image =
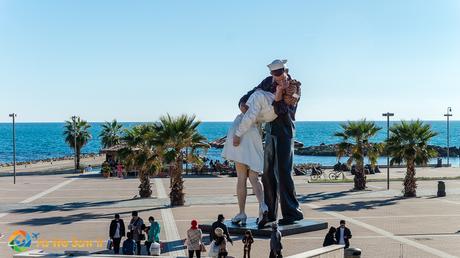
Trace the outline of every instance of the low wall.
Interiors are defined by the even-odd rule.
[[[342,245],[333,245],[329,246],[316,249],[302,253],[287,257],[288,258],[343,258],[344,256],[344,246]]]
[[[121,255],[99,254],[90,254],[86,252],[80,252],[80,255],[76,256],[61,254],[55,254],[47,253],[41,250],[31,250],[26,252],[15,254],[14,253],[13,258],[69,258],[73,257],[86,258],[121,258],[125,257],[134,258],[144,258],[147,256],[133,256]],[[287,257],[288,258],[344,258],[344,245],[333,245],[325,247],[316,249],[302,253]],[[170,258],[170,256],[154,256],[157,258]]]
[[[79,252],[78,251],[79,255],[62,254],[51,253],[47,253],[42,250],[31,250],[26,252],[15,254],[14,253],[13,258],[70,258],[74,257],[83,258],[134,258],[144,258],[148,257],[163,258],[172,258],[169,256],[148,256],[124,255],[102,254],[89,254],[89,252]]]

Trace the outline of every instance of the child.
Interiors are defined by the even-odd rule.
[[[244,237],[243,237],[242,241],[244,245],[244,258],[250,258],[250,256],[251,246],[254,241],[253,239],[252,232],[249,230],[248,229],[245,233]]]
[[[131,232],[128,232],[127,235],[127,239],[123,242],[123,246],[122,250],[124,255],[134,255],[136,252],[136,244],[134,240]]]
[[[152,241],[152,240],[149,236],[150,226],[141,225],[143,226],[141,227],[143,231],[144,232],[145,232],[147,236],[147,240],[144,242],[145,248],[146,246],[147,255],[149,256],[151,255],[150,251],[150,247],[154,241]]]
[[[226,246],[227,241],[222,228],[216,228],[215,231],[216,238],[215,243],[215,245],[219,247],[218,256],[218,258],[226,258],[228,254],[228,252]]]

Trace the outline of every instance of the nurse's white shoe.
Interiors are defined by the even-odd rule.
[[[234,224],[240,224],[241,222],[241,225],[246,225],[247,217],[248,216],[244,213],[239,213],[241,214],[237,214],[234,218],[232,218],[231,222]]]

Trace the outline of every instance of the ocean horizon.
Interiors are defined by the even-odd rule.
[[[17,162],[39,160],[51,158],[55,158],[73,155],[73,150],[64,142],[63,131],[64,122],[22,122],[16,124],[16,156]],[[301,142],[306,146],[314,146],[322,144],[332,144],[337,143],[341,140],[333,135],[333,133],[341,130],[340,124],[347,121],[296,121],[296,140]],[[12,123],[0,123],[0,163],[12,163]],[[202,122],[197,130],[202,134],[210,141],[217,139],[226,135],[228,130],[233,122]],[[101,146],[99,136],[103,122],[90,122],[91,126],[90,131],[93,137],[89,142],[82,150],[82,154],[99,153]],[[424,121],[432,126],[432,129],[439,134],[431,140],[430,144],[446,147],[447,143],[446,121]],[[324,165],[334,165],[337,161],[336,157],[302,156],[295,155],[294,160],[295,163],[320,163]],[[460,146],[460,121],[451,121],[450,126],[450,146]],[[378,142],[386,140],[386,121],[375,121],[378,126],[383,128],[372,140]],[[206,154],[211,159],[220,159],[221,149],[210,148]],[[149,122],[120,122],[126,128]],[[455,166],[459,166],[460,161],[458,157],[451,157],[451,163]],[[379,160],[379,164],[386,164],[386,159],[382,156]],[[390,125],[397,123],[400,121],[392,121]]]

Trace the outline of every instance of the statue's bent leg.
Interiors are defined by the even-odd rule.
[[[259,220],[261,220],[264,212],[268,212],[268,208],[266,204],[265,205],[263,185],[261,181],[259,178],[259,173],[258,173],[251,170],[249,172],[249,179],[250,181],[259,204]]]

